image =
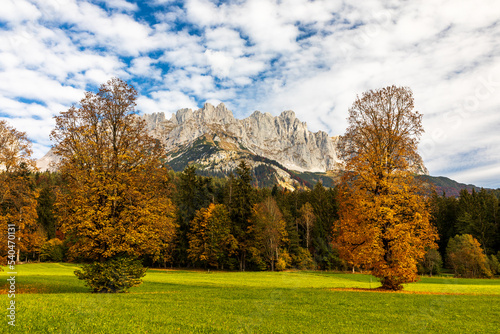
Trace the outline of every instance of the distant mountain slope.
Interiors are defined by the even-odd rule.
[[[427,175],[419,175],[418,177],[425,182],[430,184],[434,186],[436,191],[438,195],[446,194],[446,196],[451,197],[458,197],[461,190],[465,189],[469,191],[469,193],[473,189],[479,190],[480,188],[470,184],[463,184],[443,176],[435,177]]]

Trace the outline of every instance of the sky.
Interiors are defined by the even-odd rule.
[[[306,122],[311,131],[324,131],[333,137],[345,133],[349,106],[365,91],[393,85],[411,87],[416,109],[423,114],[424,131],[419,150],[431,175],[449,177],[459,182],[500,189],[500,3],[496,0],[348,1],[322,0],[188,0],[184,1],[166,0],[127,1],[123,0],[0,0],[0,119],[5,119],[19,131],[24,131],[33,142],[34,158],[41,158],[51,147],[49,135],[55,124],[53,117],[81,100],[86,91],[95,91],[112,77],[119,77],[138,89],[137,110],[141,113],[165,112],[167,116],[181,108],[197,109],[207,102],[214,104],[224,102],[237,118],[247,117],[255,110],[278,115],[285,110],[294,110],[299,119]]]

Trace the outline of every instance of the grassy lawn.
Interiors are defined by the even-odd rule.
[[[416,293],[391,293],[347,291],[351,288],[374,288],[380,285],[376,279],[368,275],[313,272],[285,272],[281,273],[259,272],[218,272],[149,270],[142,285],[127,294],[92,294],[73,274],[76,264],[28,264],[18,266],[18,288],[22,291],[16,295],[17,319],[16,333],[353,333],[498,333],[500,326],[500,280],[481,280],[442,278],[422,278],[420,282],[407,285],[404,290]],[[0,289],[5,289],[6,272],[0,272]],[[2,333],[10,332],[4,316],[0,328]],[[7,295],[2,295],[4,314],[8,300]]]

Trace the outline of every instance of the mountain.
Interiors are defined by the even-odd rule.
[[[291,189],[295,182],[306,185],[311,182],[301,179],[300,174],[317,173],[316,182],[321,179],[321,174],[325,175],[324,179],[329,179],[326,175],[340,170],[341,162],[337,155],[337,146],[338,137],[330,137],[327,133],[320,131],[314,133],[308,130],[306,123],[299,120],[293,111],[285,111],[275,117],[268,113],[255,112],[247,118],[241,120],[235,119],[231,111],[222,103],[215,107],[208,103],[198,110],[180,109],[167,120],[164,113],[155,113],[143,116],[152,135],[162,141],[167,148],[169,164],[175,171],[182,171],[187,165],[196,164],[201,174],[223,176],[231,173],[242,159],[250,164],[256,177],[256,185],[267,186],[277,183]]]
[[[444,194],[449,197],[458,197],[461,190],[468,190],[470,193],[473,189],[476,190],[480,190],[480,188],[476,186],[470,184],[466,184],[460,183],[449,178],[440,176],[441,177],[435,177],[427,175],[418,175],[419,179],[425,183],[432,185],[436,191],[438,195]]]
[[[163,141],[168,151],[174,153],[186,148],[193,144],[201,138],[205,138],[208,142],[212,142],[223,151],[230,152],[244,152],[275,160],[287,168],[299,171],[323,172],[338,169],[341,163],[337,155],[336,144],[339,137],[329,137],[327,133],[321,131],[314,133],[308,131],[306,123],[297,119],[293,111],[285,111],[275,118],[270,113],[263,113],[256,111],[250,116],[242,120],[235,119],[232,113],[222,103],[215,107],[208,103],[194,112],[190,109],[181,109],[168,120],[162,112],[144,116],[149,128],[155,136]]]

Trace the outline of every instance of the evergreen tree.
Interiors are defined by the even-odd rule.
[[[191,222],[194,218],[197,211],[208,206],[213,201],[214,197],[212,186],[212,179],[207,177],[200,176],[196,174],[196,167],[192,166],[188,166],[179,176],[176,189],[177,190],[174,197],[177,207],[178,230],[176,234],[174,257],[175,261],[180,265],[184,265],[188,264],[187,251],[189,247],[187,235],[189,231]]]
[[[44,229],[47,239],[52,239],[56,237],[56,226],[55,207],[56,195],[55,191],[56,185],[56,177],[54,173],[48,172],[36,173],[35,181],[39,190],[39,196],[37,199],[37,204],[38,224]]]
[[[457,232],[463,234],[470,234],[479,241],[487,253],[495,253],[496,235],[498,232],[498,224],[500,220],[499,213],[499,205],[498,200],[493,193],[482,188],[478,193],[474,189],[471,193],[462,189],[458,202]]]
[[[317,183],[310,193],[310,202],[313,208],[313,211],[316,218],[315,224],[312,230],[312,235],[313,255],[316,263],[323,269],[329,269],[341,267],[341,261],[338,256],[338,252],[332,248],[333,227],[338,218],[338,207],[335,189],[326,189],[321,183]]]
[[[247,248],[249,247],[251,242],[248,238],[248,230],[252,215],[252,208],[255,201],[254,198],[254,192],[251,184],[252,180],[251,171],[248,165],[243,161],[241,161],[236,169],[236,172],[238,176],[236,179],[231,179],[228,183],[228,191],[229,195],[228,202],[228,206],[230,210],[231,219],[233,222],[233,234],[237,240],[238,244],[238,254],[240,265],[240,270],[244,271],[246,268]]]
[[[436,226],[439,236],[438,244],[441,255],[444,259],[449,239],[456,235],[458,233],[456,225],[457,224],[458,206],[458,200],[453,197],[447,197],[443,192],[442,196],[438,196],[436,192],[434,192],[430,200],[431,216],[431,220],[434,226]]]

